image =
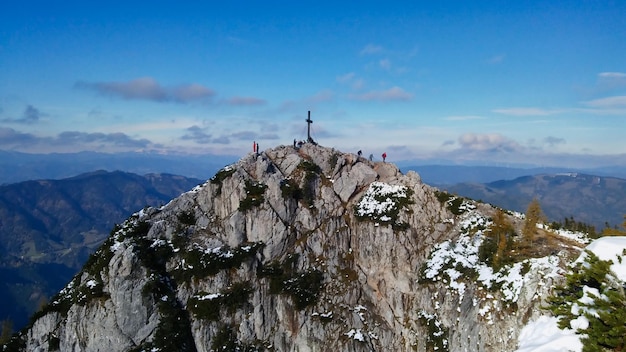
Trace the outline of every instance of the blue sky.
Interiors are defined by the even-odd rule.
[[[133,151],[241,155],[250,151],[253,140],[263,149],[306,138],[306,114],[311,110],[313,137],[323,146],[378,156],[386,151],[389,160],[451,161],[456,163],[523,164],[582,167],[626,164],[626,1],[373,1],[351,2],[307,1],[105,2],[4,1],[0,6],[0,149],[39,153],[91,150],[107,152]]]

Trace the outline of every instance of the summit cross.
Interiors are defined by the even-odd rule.
[[[310,129],[311,125],[313,122],[311,119],[310,115],[310,111],[308,111],[308,116],[307,120],[305,120],[307,123],[307,141],[309,142],[313,142],[313,140],[310,134]]]

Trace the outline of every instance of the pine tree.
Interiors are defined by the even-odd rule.
[[[586,336],[581,339],[583,343],[583,351],[590,350],[591,346],[600,346],[604,348],[616,351],[623,351],[626,346],[626,298],[622,285],[611,285],[610,289],[605,288],[599,298],[593,296],[593,302],[589,307],[595,310],[596,314],[586,313],[585,315],[589,322],[589,327],[585,330]]]
[[[553,314],[559,317],[559,324],[560,329],[569,328],[572,320],[579,317],[570,309],[574,303],[582,307],[585,317],[589,321],[589,325],[586,329],[577,331],[581,335],[581,341],[583,345],[583,352],[608,351],[624,351],[626,347],[626,294],[622,283],[611,271],[612,261],[599,259],[593,252],[586,251],[586,257],[584,262],[579,262],[566,277],[565,285],[557,287],[553,293],[548,299],[549,307]],[[588,290],[586,294],[593,299],[587,304],[581,302],[584,286],[597,289],[599,294],[595,295]]]

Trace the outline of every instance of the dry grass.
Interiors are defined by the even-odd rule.
[[[518,262],[528,258],[538,258],[565,252],[568,256],[575,257],[580,254],[581,247],[581,243],[557,235],[551,231],[538,229],[533,242],[531,243],[524,243],[521,238],[517,238],[514,248],[508,253],[513,259],[514,262]]]

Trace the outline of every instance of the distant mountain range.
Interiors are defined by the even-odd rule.
[[[459,183],[487,183],[502,180],[512,180],[523,176],[545,174],[574,173],[612,177],[626,179],[626,167],[609,167],[589,169],[582,169],[555,167],[538,167],[530,168],[487,166],[444,165],[409,165],[400,167],[403,172],[410,170],[418,172],[425,183],[439,187],[444,186],[453,185]]]
[[[36,179],[61,179],[96,170],[114,171],[119,170],[142,175],[149,173],[167,173],[202,179],[208,179],[224,166],[236,162],[242,155],[198,155],[182,154],[178,155],[151,153],[99,153],[95,152],[32,154],[0,150],[0,185]],[[414,161],[400,161],[395,163],[404,174],[409,170],[414,170],[420,174],[425,183],[437,186],[468,182],[485,183],[500,180],[508,180],[527,175],[548,174],[567,172],[576,172],[593,175],[618,177],[626,179],[626,166],[617,166],[588,169],[581,169],[557,167],[507,167],[497,166],[451,165],[449,161],[442,160],[439,164],[425,164]]]
[[[157,206],[165,204],[175,197],[199,184],[203,180],[167,174],[148,174],[143,176],[119,171],[114,172],[98,171],[60,180],[35,180],[0,186],[0,285],[0,320],[10,317],[16,327],[21,327],[40,302],[58,291],[82,266],[88,257],[108,235],[115,224],[121,222],[133,213],[147,206]]]
[[[224,166],[234,162],[240,157],[236,156],[204,155],[174,155],[151,153],[117,153],[113,154],[92,152],[69,153],[33,154],[0,150],[0,185],[38,179],[61,179],[96,170],[104,170],[111,171],[120,170],[141,175],[151,173],[167,173],[202,179],[208,179]]]
[[[503,180],[486,183],[463,183],[440,187],[452,193],[489,203],[506,209],[524,212],[532,199],[536,197],[549,221],[561,221],[572,216],[577,221],[594,225],[597,231],[601,231],[607,222],[611,227],[622,224],[626,210],[626,180],[620,178],[591,175],[576,173],[562,173],[560,174],[547,174],[519,177],[512,180]]]

